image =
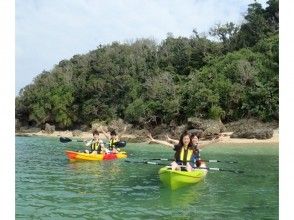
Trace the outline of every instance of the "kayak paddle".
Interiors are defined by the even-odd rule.
[[[61,137],[59,138],[60,142],[65,143],[67,143],[73,141],[79,142],[83,142],[83,140],[73,140],[69,138],[65,137]]]
[[[195,169],[204,169],[214,171],[223,171],[237,173],[244,173],[244,171],[238,170],[232,170],[228,169],[216,168],[202,167],[195,167]]]
[[[234,163],[238,163],[238,161],[227,161],[213,160],[199,160],[202,162],[215,162],[228,163],[232,163],[230,164]]]
[[[138,163],[147,164],[158,165],[162,165],[166,166],[167,164],[155,162],[149,161],[135,161],[125,160],[125,162],[132,163]]]
[[[202,162],[215,162],[230,163],[239,163],[236,161],[227,161],[213,160],[199,160]],[[174,159],[162,158],[155,158],[151,159],[147,159],[149,160],[153,160],[168,161],[174,161]]]
[[[217,168],[201,167],[194,167],[194,169],[204,169],[212,171],[223,171],[227,172],[240,173],[244,173],[244,171],[238,170],[233,170],[227,169]],[[150,161],[135,161],[125,160],[125,162],[134,163],[150,164],[153,165],[162,165],[167,166],[167,164],[161,163]],[[186,167],[182,165],[181,167]],[[170,167],[169,165],[168,167]]]
[[[73,141],[79,142],[83,142],[83,140],[73,140],[69,138],[65,137],[61,137],[59,138],[60,142],[65,143],[67,143]],[[126,142],[124,141],[120,141],[115,143],[115,147],[120,148],[122,148],[126,146]]]
[[[119,141],[115,143],[114,144],[116,148],[122,148],[126,146],[126,141]]]
[[[227,169],[217,168],[201,167],[192,167],[195,169],[204,169],[212,171],[223,171],[237,173],[244,173],[244,171],[238,170],[233,170]],[[187,167],[182,165],[179,167],[183,168]],[[171,166],[167,166],[170,167],[171,169]]]

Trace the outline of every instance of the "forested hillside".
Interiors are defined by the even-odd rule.
[[[22,89],[16,99],[16,117],[22,125],[30,125],[41,126],[47,123],[55,124],[60,129],[70,128],[81,125],[90,125],[94,120],[106,121],[121,118],[127,122],[137,126],[167,124],[171,123],[182,124],[190,117],[194,116],[204,118],[220,119],[224,122],[229,122],[245,118],[253,117],[265,121],[278,120],[279,98],[279,5],[277,0],[269,0],[265,9],[258,3],[250,4],[242,24],[229,23],[215,25],[207,34],[199,34],[196,29],[191,30],[191,37],[175,37],[169,33],[166,39],[159,43],[149,39],[139,39],[131,43],[124,43],[114,42],[108,45],[99,45],[95,50],[83,55],[75,55],[69,60],[62,60],[49,71],[44,71],[37,76],[32,83]]]

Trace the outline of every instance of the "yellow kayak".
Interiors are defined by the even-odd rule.
[[[170,166],[162,167],[159,171],[159,175],[160,179],[163,183],[165,185],[169,187],[173,190],[177,189],[181,187],[189,185],[198,183],[200,181],[205,177],[207,173],[207,169],[197,169],[197,168],[190,172],[184,171],[173,171]],[[201,163],[200,167],[202,168],[206,168],[206,164],[205,163]]]
[[[66,151],[66,154],[69,160],[72,161],[93,161],[106,160],[110,160],[117,159],[126,158],[127,156],[126,152],[122,151],[118,153],[112,153],[92,154],[80,152],[72,151]]]

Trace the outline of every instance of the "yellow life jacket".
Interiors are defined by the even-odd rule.
[[[109,148],[112,149],[114,149],[112,148],[116,146],[115,145],[118,141],[118,139],[112,139],[112,137],[109,141]]]
[[[180,161],[182,161],[184,163],[191,161],[193,153],[193,150],[188,148],[188,147],[186,148],[183,146],[180,153]]]
[[[92,143],[91,146],[91,150],[93,151],[95,151],[93,150],[98,151],[100,146],[99,140],[98,142]]]

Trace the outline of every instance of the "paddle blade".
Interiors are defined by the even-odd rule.
[[[219,171],[223,171],[235,173],[241,174],[239,173],[244,173],[244,171],[238,170],[225,169],[219,168]]]
[[[59,138],[60,142],[65,143],[67,143],[73,141],[69,138],[65,137],[61,137]]]
[[[118,141],[120,142],[116,142],[115,145],[117,148],[122,148],[126,146],[126,142],[124,141]]]
[[[231,163],[229,164],[238,163],[238,161],[237,161],[223,161],[226,163]]]
[[[233,171],[236,173],[244,173],[246,171],[238,170]]]
[[[209,170],[215,170],[229,172],[236,173],[241,174],[239,173],[244,173],[244,171],[238,170],[223,169],[221,168],[209,168]]]

